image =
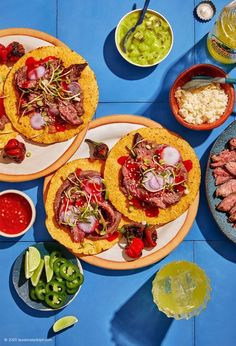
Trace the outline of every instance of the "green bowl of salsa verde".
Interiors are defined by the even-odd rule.
[[[149,67],[158,64],[166,58],[172,49],[173,43],[173,32],[169,23],[165,17],[153,10],[148,10],[145,16],[143,23],[137,27],[135,31],[129,37],[126,44],[126,52],[125,54],[121,47],[121,43],[128,30],[136,24],[140,15],[141,9],[137,9],[126,14],[120,21],[117,26],[115,34],[115,40],[117,48],[122,57],[129,62],[134,65],[142,67]]]

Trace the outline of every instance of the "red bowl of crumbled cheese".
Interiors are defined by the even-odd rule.
[[[175,81],[170,90],[170,104],[172,112],[179,123],[188,128],[195,130],[210,130],[219,126],[229,117],[233,110],[235,98],[235,93],[233,85],[227,84],[211,83],[209,85],[187,90],[181,88],[195,76],[225,77],[226,73],[221,68],[208,64],[197,64],[182,72]]]

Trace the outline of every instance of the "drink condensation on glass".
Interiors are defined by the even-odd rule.
[[[152,289],[153,299],[159,310],[165,313],[168,317],[172,317],[176,319],[188,319],[199,314],[206,306],[210,298],[210,294],[211,288],[209,279],[203,269],[202,269],[194,263],[186,261],[175,261],[177,262],[172,262],[164,266],[156,275],[152,284]]]

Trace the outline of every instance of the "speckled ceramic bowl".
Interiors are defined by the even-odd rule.
[[[213,154],[217,154],[225,148],[227,143],[231,138],[236,136],[236,120],[227,127],[217,139],[214,144],[211,150],[206,171],[205,182],[206,194],[209,206],[213,216],[216,222],[223,233],[231,240],[236,244],[236,228],[232,227],[232,224],[227,221],[227,214],[216,210],[216,205],[219,204],[222,199],[215,197],[215,189],[216,191],[215,181],[213,175],[213,169],[210,168],[210,159]]]
[[[14,263],[12,269],[12,279],[15,290],[18,295],[30,308],[41,311],[55,311],[63,308],[71,303],[75,298],[79,292],[82,286],[79,286],[75,294],[68,295],[62,307],[55,309],[50,308],[42,302],[30,300],[29,293],[30,280],[25,279],[24,268],[24,259],[27,248],[17,257]],[[83,275],[83,270],[80,261],[63,246],[56,242],[40,242],[42,243],[33,244],[32,246],[36,247],[40,252],[42,259],[46,255],[50,255],[53,251],[57,251],[61,252],[62,256],[73,263],[74,265],[78,266],[79,270]]]

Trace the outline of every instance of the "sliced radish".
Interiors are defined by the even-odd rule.
[[[79,222],[77,225],[79,229],[86,233],[91,233],[95,230],[98,225],[98,220],[92,215],[91,215],[87,217],[87,222]]]
[[[34,114],[30,119],[30,123],[33,129],[38,130],[42,129],[45,125],[46,123],[44,119],[41,114],[42,113],[34,113]]]
[[[43,77],[46,71],[45,67],[43,66],[39,66],[33,69],[28,72],[28,78],[31,80],[35,80],[39,79]]]
[[[97,176],[90,178],[89,182],[96,184],[101,184],[102,180],[102,177],[98,176]]]
[[[151,192],[157,192],[163,189],[164,184],[164,180],[162,176],[159,176],[155,174],[151,171],[148,171],[144,176],[143,180],[143,184],[146,190],[150,191]]]
[[[81,90],[80,84],[77,82],[71,82],[71,83],[67,85],[67,90],[68,90],[74,95],[79,94]]]
[[[164,148],[161,155],[161,159],[166,163],[164,164],[171,165],[175,165],[181,160],[181,156],[179,151],[175,148],[170,146],[168,146]]]

